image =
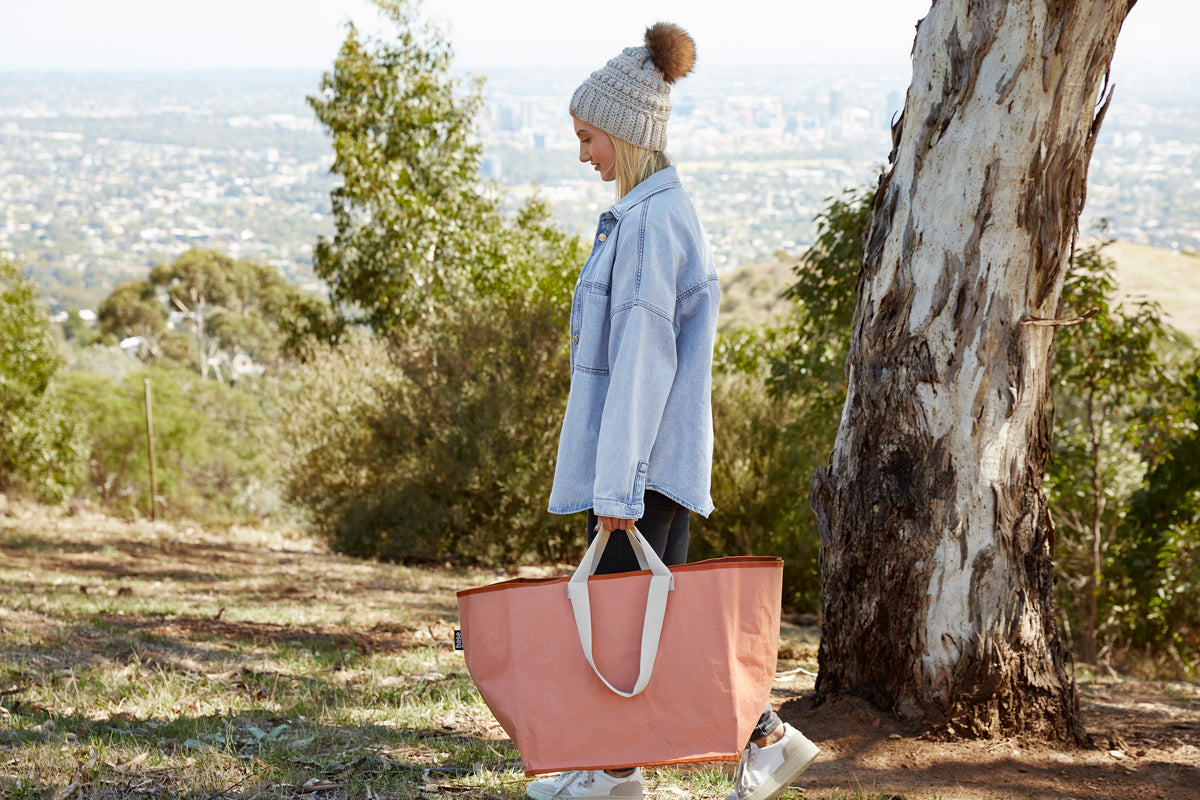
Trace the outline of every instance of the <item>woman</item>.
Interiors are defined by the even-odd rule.
[[[573,94],[571,113],[582,162],[592,164],[603,181],[616,183],[618,201],[600,217],[591,255],[583,267],[573,298],[570,323],[572,378],[548,510],[566,515],[586,511],[589,544],[600,526],[611,532],[637,527],[668,566],[686,562],[689,513],[711,514],[710,480],[712,457],[711,371],[720,288],[707,238],[674,167],[665,155],[670,86],[690,72],[695,62],[694,41],[680,26],[660,22],[646,30],[644,46],[628,48],[590,76]],[[740,763],[734,800],[765,800],[777,796],[816,756],[818,749],[767,706]],[[535,800],[577,797],[642,797],[641,770],[572,771],[530,784],[526,794]],[[598,572],[628,572],[640,568],[626,538],[610,539]]]

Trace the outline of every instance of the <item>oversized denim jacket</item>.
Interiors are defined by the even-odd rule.
[[[712,357],[720,295],[719,284],[708,240],[674,167],[668,167],[648,178],[601,215],[591,254],[583,267],[574,292],[570,322],[571,386],[560,439],[549,512],[567,514],[592,508],[596,515],[635,519],[644,515],[644,490],[651,489],[706,517],[713,509],[710,493],[713,435],[711,400]]]

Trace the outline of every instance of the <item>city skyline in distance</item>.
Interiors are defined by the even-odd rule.
[[[917,21],[929,11],[930,0],[849,0],[834,4],[807,2],[780,4],[772,0],[743,0],[732,14],[728,5],[700,4],[692,0],[610,0],[602,6],[553,0],[515,0],[509,4],[487,0],[423,0],[420,14],[444,30],[455,51],[455,67],[476,71],[514,67],[574,70],[597,67],[624,47],[638,43],[643,27],[661,18],[686,26],[697,39],[701,66],[890,63],[907,63]],[[8,3],[0,33],[0,70],[326,69],[333,62],[349,21],[366,33],[387,35],[391,27],[370,0],[215,0],[202,4],[169,3],[158,0],[117,0],[102,4],[80,0],[48,0],[38,3]],[[1200,5],[1192,0],[1142,0],[1130,11],[1117,46],[1114,68],[1118,74],[1125,63],[1200,65],[1200,52],[1190,40],[1200,25]]]

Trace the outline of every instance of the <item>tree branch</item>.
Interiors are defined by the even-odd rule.
[[[1087,312],[1082,316],[1069,319],[1053,319],[1034,317],[1027,315],[1023,316],[1019,323],[1022,325],[1038,326],[1049,327],[1065,327],[1081,323],[1095,316],[1100,309],[1094,308]]]

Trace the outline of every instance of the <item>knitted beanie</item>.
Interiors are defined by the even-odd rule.
[[[663,151],[666,146],[666,127],[671,108],[669,96],[670,86],[690,72],[695,62],[695,42],[684,29],[671,23],[659,22],[645,30],[644,46],[626,48],[603,67],[595,72],[575,91],[570,104],[572,114],[607,133],[644,149]]]

